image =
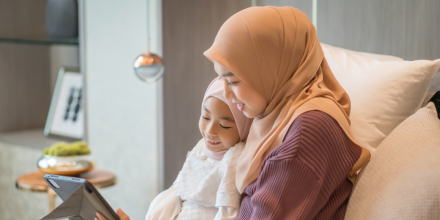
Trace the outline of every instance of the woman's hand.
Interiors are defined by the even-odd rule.
[[[119,207],[116,212],[120,219],[123,220],[130,220],[130,219]],[[100,212],[98,212],[96,213],[97,217],[95,217],[95,220],[108,220],[107,218],[103,216]]]

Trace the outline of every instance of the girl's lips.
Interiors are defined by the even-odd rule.
[[[207,138],[207,143],[210,145],[217,145],[221,143],[219,142],[214,142],[208,139]]]
[[[237,107],[239,111],[243,111],[244,110],[244,106],[246,105],[242,104],[237,104]]]

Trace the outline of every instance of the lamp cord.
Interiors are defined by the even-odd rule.
[[[146,0],[146,7],[147,13],[146,11],[147,25],[147,53],[150,53],[150,22],[149,24],[150,18],[149,19],[150,14],[149,7],[150,1],[148,0]]]

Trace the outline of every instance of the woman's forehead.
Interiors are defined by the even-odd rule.
[[[231,72],[219,63],[215,61],[213,61],[214,63],[214,68],[216,72],[220,75],[222,75],[230,73],[232,74]]]

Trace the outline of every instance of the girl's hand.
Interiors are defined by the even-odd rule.
[[[116,212],[120,219],[123,220],[130,220],[130,219],[119,207]],[[103,216],[100,212],[98,212],[96,213],[97,217],[95,217],[95,220],[108,220],[107,218]]]

